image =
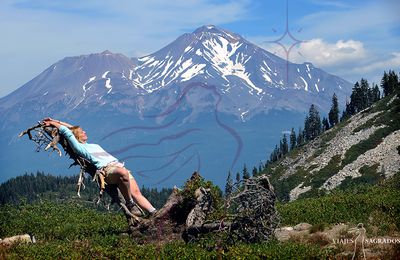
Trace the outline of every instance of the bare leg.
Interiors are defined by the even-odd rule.
[[[131,193],[133,198],[136,202],[141,208],[146,210],[149,211],[155,208],[151,205],[151,204],[141,193],[137,183],[134,178],[131,177],[130,180],[130,193]]]
[[[117,185],[123,196],[127,202],[130,201],[131,195],[129,173],[126,169],[122,168],[117,168],[113,173],[108,175],[106,179],[106,183],[111,184],[117,184]]]

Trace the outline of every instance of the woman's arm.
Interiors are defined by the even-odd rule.
[[[73,125],[71,125],[65,122],[59,121],[58,121],[60,124],[65,126],[69,128],[73,127]]]
[[[65,137],[71,146],[73,150],[81,156],[85,158],[85,159],[92,160],[92,156],[90,154],[76,138],[68,127],[72,127],[70,124],[49,118],[42,119],[45,126],[53,126],[59,129],[59,133]]]
[[[51,125],[55,127],[60,128],[61,125],[65,126],[69,128],[73,126],[65,122],[63,122],[59,120],[55,120],[49,117],[44,119],[43,118],[43,123],[47,126]]]

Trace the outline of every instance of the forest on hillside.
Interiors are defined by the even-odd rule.
[[[68,176],[55,176],[50,174],[46,174],[42,172],[36,172],[36,174],[31,173],[13,178],[1,184],[0,185],[0,205],[9,204],[17,205],[23,202],[28,203],[32,203],[38,200],[47,199],[57,201],[61,201],[71,199],[78,199],[82,201],[93,202],[98,198],[99,193],[99,189],[96,182],[94,182],[89,178],[86,179],[85,184],[85,188],[80,192],[81,198],[78,198],[77,193],[77,187],[78,175]],[[163,188],[159,190],[156,188],[150,188],[142,187],[141,191],[145,197],[149,199],[155,207],[160,208],[165,202],[173,190],[170,188]],[[105,200],[109,200],[109,198],[105,198]]]

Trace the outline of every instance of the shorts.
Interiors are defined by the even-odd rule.
[[[101,169],[105,172],[105,177],[107,177],[113,174],[117,168],[124,168],[124,164],[119,162],[111,162],[106,166]],[[129,173],[129,179],[134,179],[134,178],[130,170],[127,169]]]

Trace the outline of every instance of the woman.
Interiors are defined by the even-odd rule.
[[[131,210],[134,206],[134,201],[143,209],[147,211],[151,215],[155,214],[156,210],[146,198],[141,193],[136,181],[129,171],[124,166],[124,164],[119,162],[117,158],[108,153],[100,146],[96,144],[90,144],[86,142],[88,138],[85,131],[80,126],[73,126],[67,123],[49,118],[44,118],[43,123],[47,126],[53,126],[59,129],[59,133],[65,137],[75,152],[96,166],[95,168],[104,170],[106,174],[105,181],[109,184],[116,184],[127,202],[128,209]]]

